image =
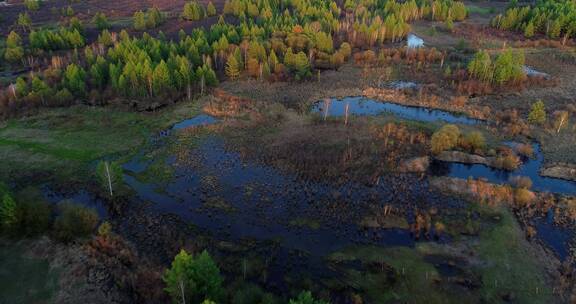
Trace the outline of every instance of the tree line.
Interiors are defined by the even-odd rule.
[[[491,25],[499,29],[506,30],[518,31],[523,33],[525,37],[529,38],[538,33],[543,34],[552,39],[562,38],[564,42],[576,33],[576,3],[571,0],[540,0],[535,3],[536,4],[518,7],[514,5],[506,10],[504,14],[499,14],[491,20]]]
[[[222,13],[236,16],[239,22],[234,24],[227,23],[222,16],[209,29],[197,28],[190,33],[180,32],[177,39],[168,39],[161,31],[154,37],[146,33],[132,37],[124,30],[119,33],[108,32],[109,24],[105,15],[97,12],[92,22],[102,30],[96,41],[86,45],[82,24],[74,17],[69,20],[68,25],[55,30],[41,29],[29,31],[27,43],[14,31],[7,36],[4,58],[15,64],[24,61],[27,55],[51,54],[58,49],[73,49],[66,56],[53,56],[45,69],[19,79],[5,92],[0,105],[16,108],[21,101],[28,100],[26,104],[63,105],[76,100],[107,100],[117,97],[130,98],[191,98],[195,92],[203,93],[206,88],[218,84],[218,75],[235,79],[246,76],[264,80],[294,79],[301,80],[313,75],[315,70],[336,69],[351,57],[353,47],[374,45],[389,40],[399,40],[410,30],[407,22],[420,18],[461,20],[467,15],[462,2],[447,0],[398,2],[394,1],[359,1],[345,5],[345,10],[353,12],[357,16],[352,24],[341,18],[342,10],[333,0],[227,0]],[[164,22],[165,15],[155,7],[143,12],[139,11],[134,14],[134,28],[142,30],[154,28]],[[214,14],[215,7],[209,3],[206,8],[196,2],[188,2],[183,9],[182,18],[193,20]],[[342,42],[339,38],[343,32],[347,33],[350,42]],[[363,7],[367,13],[360,13]]]

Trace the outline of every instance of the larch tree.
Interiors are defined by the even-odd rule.
[[[146,17],[143,11],[138,11],[134,13],[133,20],[133,26],[135,30],[145,30],[146,28]]]
[[[211,0],[207,5],[207,7],[206,12],[208,16],[215,16],[217,13],[216,9]]]
[[[169,69],[167,65],[164,60],[161,60],[159,64],[154,68],[152,79],[153,79],[153,91],[155,96],[160,96],[172,90],[172,83]]]
[[[531,110],[528,117],[528,121],[533,124],[541,125],[545,123],[546,121],[546,115],[545,106],[543,102],[544,101],[538,100],[531,106]]]
[[[16,203],[10,194],[6,192],[2,195],[0,203],[0,227],[3,230],[8,230],[14,227],[17,222],[16,207]]]
[[[78,97],[84,96],[86,91],[86,81],[85,83],[86,74],[82,67],[81,67],[73,63],[68,65],[64,73],[63,82],[63,86],[69,90],[72,94]]]
[[[163,279],[166,285],[165,291],[170,295],[174,302],[186,303],[190,303],[192,296],[192,292],[194,287],[194,283],[190,278],[190,268],[192,267],[193,257],[184,250],[182,249],[179,254],[176,255],[173,261],[170,269],[166,270]]]
[[[15,32],[11,31],[7,37],[6,42],[6,48],[5,52],[4,57],[8,62],[16,62],[21,61],[24,56],[24,50],[22,46],[22,40],[20,36]]]
[[[235,56],[229,56],[227,61],[225,70],[226,74],[230,79],[234,80],[239,78],[240,74],[240,65],[238,61]]]
[[[174,259],[170,269],[166,270],[163,279],[166,285],[165,289],[170,295],[175,302],[188,303],[200,303],[204,300],[218,301],[221,300],[223,294],[222,285],[223,281],[218,267],[207,251],[203,251],[200,255],[194,257],[188,254],[185,250],[181,250],[180,252]]]

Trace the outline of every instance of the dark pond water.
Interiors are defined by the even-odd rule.
[[[539,238],[543,240],[558,256],[561,260],[565,260],[569,254],[569,243],[573,237],[573,233],[566,229],[561,228],[554,224],[554,215],[553,211],[549,211],[545,217],[537,219],[535,225]]]
[[[174,130],[179,130],[191,127],[193,127],[212,124],[217,122],[218,120],[215,118],[209,115],[204,114],[200,114],[192,118],[184,120],[173,125],[171,129]]]
[[[414,246],[415,241],[408,230],[397,228],[362,228],[357,224],[370,206],[382,206],[386,204],[394,204],[408,210],[407,218],[413,218],[410,208],[416,202],[423,206],[433,206],[441,203],[443,208],[461,208],[462,204],[459,200],[430,191],[426,180],[421,180],[411,175],[397,175],[385,177],[376,185],[367,185],[351,182],[340,185],[308,181],[279,171],[272,167],[246,161],[237,152],[228,150],[223,139],[209,136],[197,145],[165,160],[167,165],[174,170],[174,176],[163,184],[147,183],[138,179],[138,175],[146,170],[151,162],[144,157],[144,150],[124,165],[126,183],[135,190],[139,198],[150,203],[149,209],[160,214],[174,214],[223,239],[241,239],[274,240],[288,250],[302,250],[317,258],[351,245],[370,244],[385,246]],[[478,165],[435,163],[435,174],[466,178],[470,176],[486,178],[494,182],[508,182],[510,176],[517,175],[530,176],[534,183],[534,189],[571,194],[575,192],[574,184],[560,180],[540,177],[538,172],[543,160],[539,147],[535,145],[536,158],[528,161],[517,171],[510,173]],[[447,112],[379,102],[358,97],[332,101],[329,110],[329,115],[343,115],[345,104],[349,104],[351,114],[362,115],[372,115],[387,112],[403,118],[421,121],[439,121],[468,124],[483,122]],[[539,235],[562,259],[567,255],[566,243],[571,234],[562,229],[555,227],[551,221],[543,220],[537,224]],[[216,118],[206,115],[201,115],[175,125],[161,134],[155,146],[161,148],[168,136],[177,135],[182,128],[196,127],[217,122]],[[73,199],[83,204],[95,207],[104,217],[106,212],[101,203],[87,193],[81,192],[75,195],[60,195],[47,190],[47,197],[56,202],[65,199]],[[322,113],[324,104],[320,102],[314,107],[313,111]],[[336,200],[339,205],[328,210]]]
[[[56,204],[63,201],[67,200],[76,203],[81,204],[87,207],[95,209],[99,215],[100,219],[105,219],[108,217],[108,213],[102,201],[89,192],[84,190],[68,193],[59,192],[55,191],[46,185],[42,190],[43,195],[49,203]]]
[[[223,139],[210,137],[191,152],[187,159],[194,160],[193,164],[180,164],[172,157],[167,160],[168,164],[176,169],[174,177],[168,185],[161,187],[139,181],[134,175],[145,170],[149,163],[141,160],[142,153],[126,164],[125,169],[130,172],[124,179],[136,191],[141,199],[152,202],[152,207],[156,212],[176,214],[200,227],[229,238],[278,239],[285,248],[301,250],[321,256],[349,245],[367,243],[391,246],[397,245],[412,246],[414,242],[408,231],[401,229],[361,229],[354,223],[332,226],[329,214],[318,215],[324,203],[332,201],[335,193],[346,193],[345,204],[358,205],[356,209],[362,209],[360,202],[386,201],[409,202],[418,199],[433,202],[440,200],[446,201],[446,205],[456,206],[458,202],[445,198],[441,198],[427,190],[427,184],[418,181],[408,182],[412,188],[396,193],[386,182],[370,187],[352,183],[335,188],[331,185],[299,180],[294,176],[287,175],[267,166],[244,162],[238,153],[226,150]],[[462,178],[481,177],[497,183],[508,183],[511,176],[528,176],[533,180],[533,190],[570,194],[576,194],[575,183],[558,179],[541,177],[539,171],[544,159],[539,146],[534,144],[535,159],[525,159],[523,164],[518,170],[511,172],[492,169],[483,165],[435,162],[432,171],[436,174]],[[328,114],[337,116],[344,115],[346,104],[350,105],[349,112],[356,115],[374,115],[386,112],[408,119],[427,122],[436,121],[464,124],[475,124],[484,122],[443,111],[380,102],[360,97],[351,97],[330,102]],[[539,221],[538,228],[540,237],[563,259],[567,254],[567,241],[570,237],[570,233],[553,225],[551,221]],[[206,115],[199,116],[174,125],[166,135],[183,128],[205,125],[217,122],[216,118]],[[326,221],[322,223],[312,223],[319,227],[312,229],[305,224],[296,227],[289,222],[297,218],[305,223],[307,218],[320,218]],[[318,102],[312,112],[324,113],[325,102]]]
[[[400,202],[426,201],[432,202],[443,201],[448,205],[456,206],[460,203],[455,200],[431,193],[427,189],[427,185],[407,175],[405,183],[406,189],[398,191],[385,182],[372,186],[361,185],[353,183],[337,186],[300,180],[295,176],[281,173],[273,168],[267,166],[244,162],[237,153],[226,150],[223,140],[211,136],[189,155],[195,164],[180,164],[173,159],[167,161],[176,169],[174,179],[159,192],[155,185],[141,182],[134,176],[126,175],[125,180],[138,194],[144,200],[152,202],[151,208],[161,213],[172,213],[203,228],[229,238],[278,239],[284,247],[305,251],[317,256],[325,255],[349,245],[366,243],[390,246],[413,246],[414,242],[407,229],[363,229],[353,223],[331,221],[337,214],[324,213],[326,204],[335,200],[335,196],[349,207],[341,212],[356,212],[362,210],[366,202],[373,204],[390,201]],[[324,220],[315,228],[310,228],[306,221],[313,218]],[[291,222],[299,219],[306,224],[298,225]]]
[[[484,123],[481,120],[473,119],[463,115],[458,115],[445,111],[420,107],[405,106],[393,103],[379,101],[362,97],[349,97],[342,99],[332,99],[328,104],[324,101],[319,101],[313,105],[312,112],[324,115],[327,106],[328,110],[327,116],[344,116],[346,112],[346,106],[348,105],[349,115],[372,116],[387,113],[406,119],[427,122],[432,122],[441,121],[449,123],[473,125],[472,124]]]

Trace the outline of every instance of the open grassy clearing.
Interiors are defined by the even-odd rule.
[[[477,237],[467,237],[450,244],[426,243],[417,243],[415,250],[403,247],[386,248],[367,246],[352,247],[332,254],[329,258],[345,275],[345,281],[366,293],[371,301],[378,303],[392,303],[396,301],[406,301],[410,303],[476,303],[480,302],[493,303],[504,303],[510,300],[522,303],[549,303],[552,298],[552,289],[544,276],[544,266],[536,258],[530,246],[525,240],[521,229],[509,211],[503,209],[498,211],[484,207],[474,207],[490,224],[482,220],[477,224],[485,226]]]
[[[35,116],[10,120],[4,123],[0,130],[0,157],[2,161],[0,178],[13,180],[22,176],[50,172],[57,176],[61,175],[79,178],[92,172],[87,171],[89,165],[94,161],[105,157],[118,158],[126,158],[149,139],[154,133],[167,128],[176,122],[194,116],[199,112],[200,106],[199,101],[179,103],[175,106],[157,113],[139,113],[111,108],[103,108],[83,106],[77,106],[67,109],[48,109]]]

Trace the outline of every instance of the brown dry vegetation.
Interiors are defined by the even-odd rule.
[[[70,6],[74,11],[77,17],[82,20],[85,24],[89,24],[93,16],[98,12],[102,12],[107,15],[113,26],[113,30],[119,30],[126,27],[130,32],[131,26],[131,19],[134,13],[140,10],[144,11],[149,8],[156,7],[167,13],[169,17],[166,23],[156,30],[176,34],[181,28],[190,30],[194,27],[202,26],[207,27],[212,24],[217,22],[218,17],[211,17],[195,22],[182,21],[179,17],[186,0],[119,0],[115,1],[101,0],[78,1],[56,0],[53,1],[45,1],[39,10],[35,11],[28,11],[34,25],[35,24],[55,24],[61,20],[60,13],[60,9]],[[0,34],[5,35],[11,30],[15,29],[14,25],[18,17],[18,14],[27,11],[22,1],[8,0],[12,5],[5,7],[0,7],[0,12],[3,16],[3,20],[0,23]],[[213,2],[218,12],[222,11],[224,5],[224,1],[214,0]],[[198,0],[204,7],[208,4],[209,0]],[[88,33],[88,37],[95,37],[96,32],[92,33]],[[114,20],[120,20],[122,24],[115,24]],[[54,7],[57,13],[52,12]]]

